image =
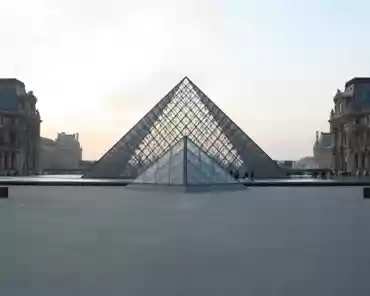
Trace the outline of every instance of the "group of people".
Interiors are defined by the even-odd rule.
[[[244,173],[244,177],[242,173],[240,173],[237,171],[230,170],[230,174],[236,179],[244,178],[245,179],[254,180],[254,171],[248,172],[250,173],[246,172]]]

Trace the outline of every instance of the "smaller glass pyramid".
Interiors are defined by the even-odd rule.
[[[187,137],[185,136],[166,152],[133,181],[133,183],[171,185],[206,185],[228,183],[237,183],[237,181],[203,150]]]

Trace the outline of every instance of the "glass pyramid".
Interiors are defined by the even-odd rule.
[[[184,176],[184,140],[181,140],[165,153],[155,162],[148,167],[140,176],[133,181],[135,183],[158,184],[169,184],[178,185],[183,184]]]
[[[109,150],[101,157],[83,177],[92,178],[114,178],[118,177],[134,179],[158,159],[171,147],[185,136],[213,158],[220,166],[228,171],[233,170],[243,174],[247,171],[253,171],[256,177],[271,178],[285,176],[285,171],[281,168],[256,144],[215,104],[189,79],[185,77]]]
[[[152,184],[173,185],[190,185],[211,184],[234,183],[238,182],[215,161],[186,136],[178,142],[145,170],[141,175],[132,182],[135,183]]]

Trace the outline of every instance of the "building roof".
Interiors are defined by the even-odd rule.
[[[54,145],[56,144],[54,140],[48,138],[42,137],[40,137],[40,143],[43,145]]]
[[[18,84],[24,87],[25,87],[25,84],[21,81],[15,78],[1,78],[0,81],[0,85],[1,85]]]
[[[346,82],[345,87],[347,87],[352,84],[357,83],[370,83],[370,77],[355,77],[350,80]]]

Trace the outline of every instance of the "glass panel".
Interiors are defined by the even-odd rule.
[[[168,152],[163,155],[163,156],[158,159],[157,163],[159,168],[163,166],[168,164],[170,160],[171,151]]]
[[[170,167],[168,162],[167,165],[166,165],[162,167],[157,169],[156,178],[156,183],[159,184],[169,184],[170,180],[169,175],[170,177]]]
[[[180,185],[184,183],[183,176],[183,168],[182,166],[178,166],[174,168],[172,168],[170,176],[170,184],[175,185]]]
[[[202,165],[202,171],[201,169],[202,177],[205,181],[210,182],[210,181],[212,178],[213,171],[213,167],[209,165]]]
[[[183,140],[181,140],[171,149],[173,154],[175,154],[183,149],[184,145],[184,144]]]
[[[200,158],[203,164],[207,166],[209,166],[211,162],[212,161],[210,157],[202,152],[200,154]]]
[[[195,166],[190,162],[188,162],[187,165],[187,178],[188,184],[201,184],[202,182],[202,175],[200,170],[199,167]]]
[[[155,174],[156,176],[156,164],[153,164],[151,167],[144,172],[143,181],[145,183],[155,183],[156,179]]]
[[[192,141],[187,141],[187,148],[196,155],[199,155],[199,149],[195,144],[194,145]]]
[[[192,151],[188,150],[187,153],[187,157],[188,161],[192,163],[195,166],[200,168],[200,160],[199,155],[195,155]]]
[[[174,155],[173,154],[171,158],[170,171],[170,184],[183,184],[183,174],[184,170],[183,165],[183,158],[184,160],[183,149],[182,151]]]
[[[214,180],[215,184],[217,182],[226,183],[232,181],[232,179],[230,175],[220,167],[218,166],[214,166]]]
[[[171,161],[171,166],[176,166],[181,160],[182,162],[184,157],[183,153],[183,150],[181,150],[181,151],[175,154],[172,154]]]
[[[138,177],[134,182],[140,183],[144,183],[144,179],[142,174],[141,176]]]
[[[201,184],[198,182],[198,179],[191,175],[188,175],[188,184],[192,185],[193,183],[193,185],[197,184]]]

